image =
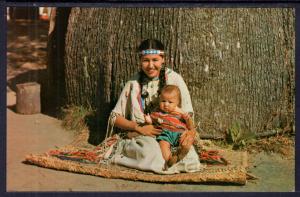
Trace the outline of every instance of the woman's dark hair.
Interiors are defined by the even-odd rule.
[[[164,50],[164,46],[159,40],[153,39],[149,39],[142,41],[138,48],[138,52],[141,52],[142,50],[153,49],[160,50]],[[160,95],[162,88],[166,85],[165,66],[162,66],[159,76],[159,82],[158,95]],[[146,74],[141,70],[140,69],[139,76],[140,76],[138,81],[141,87],[141,90],[143,90],[143,85],[144,85],[148,82],[148,78]],[[153,106],[145,106],[144,112],[146,113],[150,113]],[[147,92],[146,94],[142,94],[142,97],[146,98],[148,96]]]
[[[153,39],[148,39],[143,41],[142,41],[138,48],[138,52],[143,51],[141,50],[151,49],[164,50],[164,46],[159,40]]]

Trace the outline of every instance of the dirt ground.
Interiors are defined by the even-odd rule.
[[[7,72],[7,79],[8,83],[7,92],[7,171],[6,189],[8,192],[17,191],[167,191],[189,191],[193,192],[208,191],[228,191],[251,192],[290,192],[295,191],[295,161],[294,156],[284,158],[278,154],[269,154],[262,152],[249,155],[249,172],[260,178],[257,180],[249,181],[245,186],[229,185],[195,184],[159,184],[117,179],[110,179],[47,169],[22,163],[26,155],[32,153],[42,153],[51,149],[65,145],[71,142],[74,138],[74,132],[65,130],[61,125],[61,121],[44,114],[24,115],[17,114],[14,109],[16,100],[14,88],[15,84],[20,82],[31,81],[39,77],[38,73],[29,75],[26,74],[37,70],[41,71],[46,68],[46,46],[48,26],[47,22],[35,21],[31,22],[27,21],[15,21],[14,23],[8,22],[7,42],[8,46],[7,55],[8,59]]]

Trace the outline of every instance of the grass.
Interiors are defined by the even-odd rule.
[[[222,148],[238,150],[246,151],[251,154],[255,154],[257,153],[264,152],[270,154],[274,153],[279,154],[283,157],[286,158],[293,157],[295,153],[295,140],[293,136],[289,136],[284,134],[280,135],[274,136],[258,139],[254,139],[250,141],[247,142],[245,146],[240,146],[237,148],[233,148],[233,145],[225,141],[227,140],[213,140],[213,144],[214,144]]]
[[[245,149],[250,153],[255,153],[265,151],[263,152],[272,153],[276,153],[280,154],[285,157],[289,157],[294,155],[295,140],[293,136],[281,135],[276,135],[278,136],[274,136],[267,138],[258,139],[248,145]]]
[[[226,132],[226,139],[220,140],[216,140],[212,141],[218,146],[235,150],[244,150],[250,153],[258,153],[263,151],[267,153],[277,153],[285,157],[289,157],[294,155],[295,140],[293,135],[291,136],[285,133],[263,138],[256,138],[254,132],[249,131],[245,129],[236,121]]]
[[[226,131],[226,142],[235,150],[244,148],[247,144],[255,139],[255,134],[252,132],[243,128],[239,122],[234,122],[230,128]]]
[[[79,132],[87,128],[86,117],[94,113],[94,109],[93,111],[91,107],[86,108],[82,106],[77,106],[71,105],[73,106],[67,106],[66,108],[62,109],[63,112],[62,125],[65,129],[70,130],[74,130],[75,132]]]

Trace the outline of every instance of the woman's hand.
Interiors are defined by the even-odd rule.
[[[146,125],[144,126],[137,126],[135,130],[139,133],[143,135],[148,136],[154,137],[158,135],[163,131],[160,129],[155,128],[153,125]]]
[[[179,143],[182,148],[185,149],[189,150],[190,148],[193,144],[195,139],[196,133],[195,129],[190,129],[192,130],[187,130],[183,132],[179,140]]]

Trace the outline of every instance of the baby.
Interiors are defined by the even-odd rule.
[[[180,152],[176,155],[172,156],[171,147],[175,147],[179,146],[179,143],[181,135],[184,131],[194,129],[194,124],[192,119],[189,114],[182,111],[180,107],[181,107],[181,95],[180,90],[177,86],[173,85],[166,85],[161,91],[159,102],[159,108],[157,111],[153,112],[149,115],[145,115],[145,123],[152,124],[163,130],[162,132],[157,138],[157,142],[158,140],[162,153],[162,155],[166,162],[165,165],[165,170],[172,165],[177,162],[185,156],[187,152],[180,156]]]

